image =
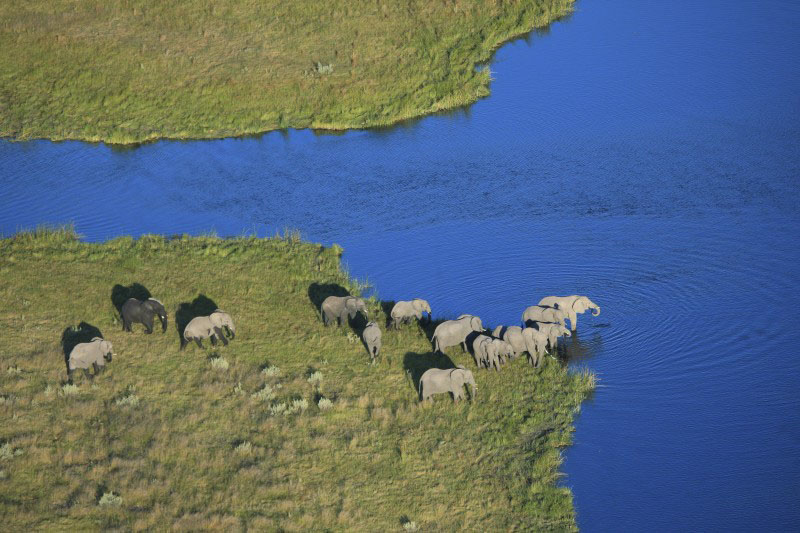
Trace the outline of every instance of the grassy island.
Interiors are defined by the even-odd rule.
[[[391,124],[402,120],[469,104],[489,94],[490,71],[475,66],[488,60],[498,45],[570,13],[574,0],[521,0],[508,2],[473,0],[387,2],[294,0],[290,2],[241,0],[162,2],[151,0],[28,0],[0,2],[0,136],[22,140],[38,138],[134,143],[163,138],[222,138],[288,128],[348,129]]]
[[[595,384],[592,374],[572,373],[551,357],[536,372],[519,358],[498,373],[476,369],[471,357],[452,347],[446,356],[433,356],[423,326],[415,324],[384,333],[383,357],[374,366],[350,327],[324,328],[315,307],[324,296],[343,290],[358,293],[360,286],[340,270],[341,249],[304,243],[295,235],[271,238],[161,237],[119,238],[98,245],[79,241],[71,230],[26,232],[0,241],[0,326],[5,333],[0,350],[0,510],[6,531],[123,529],[127,530],[324,531],[576,530],[570,489],[557,486],[562,448],[570,444],[573,417]],[[473,370],[479,387],[477,401],[456,403],[443,395],[431,404],[419,404],[414,384],[425,368],[456,363]],[[218,305],[233,315],[238,333],[228,346],[200,349],[193,343],[180,352],[177,325],[186,313]],[[114,345],[115,358],[93,382],[76,372],[74,386],[67,385],[61,338],[99,332]],[[170,312],[168,330],[146,335],[141,324],[123,333],[116,308],[120,299],[139,291],[160,299]],[[389,302],[368,298],[370,318],[383,322]]]

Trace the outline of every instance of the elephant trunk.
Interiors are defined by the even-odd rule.
[[[167,331],[167,317],[165,316],[159,316],[162,326],[162,333]]]
[[[593,316],[599,316],[600,312],[600,308],[599,306],[595,306],[593,310]]]

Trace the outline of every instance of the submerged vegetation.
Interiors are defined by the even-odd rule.
[[[132,143],[161,138],[219,138],[286,128],[342,129],[386,125],[409,118],[469,104],[489,94],[490,70],[477,68],[504,41],[544,26],[570,12],[574,0],[521,0],[508,2],[471,0],[388,2],[296,0],[291,2],[242,0],[158,2],[152,0],[24,1],[0,2],[0,136],[22,139],[43,138]]]
[[[569,372],[551,357],[536,371],[519,358],[498,373],[475,369],[470,356],[450,348],[447,356],[433,355],[423,327],[416,324],[385,332],[380,360],[373,366],[362,343],[349,341],[350,328],[323,327],[316,306],[325,293],[358,288],[339,268],[340,247],[323,248],[294,238],[141,237],[115,239],[102,244],[83,243],[69,230],[25,232],[0,241],[0,326],[6,334],[0,348],[0,514],[8,531],[124,528],[134,530],[438,530],[575,530],[571,491],[557,485],[562,448],[570,444],[573,417],[595,384],[592,374]],[[115,358],[92,384],[80,375],[73,386],[66,385],[60,334],[82,329],[100,332],[114,344]],[[237,335],[228,346],[199,348],[193,344],[180,353],[176,315],[200,303],[220,305],[236,319]],[[455,403],[444,396],[427,405],[419,404],[415,384],[424,368],[462,363],[473,370],[480,389],[476,401]],[[123,333],[114,300],[118,285],[147,291],[164,302],[170,314],[168,331],[146,335],[140,323]],[[384,324],[386,317],[382,302],[369,298],[369,317]]]

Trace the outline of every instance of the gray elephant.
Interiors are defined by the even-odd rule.
[[[516,357],[526,352],[528,353],[528,360],[531,365],[538,366],[540,358],[544,353],[547,340],[547,337],[534,328],[522,328],[518,326],[510,326],[504,329],[500,325],[493,334],[497,335],[502,334],[502,340],[508,343],[511,347]]]
[[[557,296],[548,296],[539,301],[539,305],[552,307],[560,310],[566,314],[570,321],[571,329],[574,332],[577,328],[577,314],[582,314],[587,310],[591,309],[594,317],[600,315],[600,307],[585,296],[575,295],[561,297]]]
[[[522,323],[527,326],[532,322],[553,323],[557,323],[566,326],[567,313],[555,308],[539,305],[534,305],[525,309],[522,316]]]
[[[231,317],[228,313],[217,308],[209,317],[213,325],[221,330],[231,339],[235,339],[235,326]]]
[[[478,335],[473,341],[473,352],[476,364],[479,368],[493,368],[497,371],[499,371],[500,363],[497,347],[492,338],[485,335]]]
[[[89,343],[80,343],[74,346],[69,355],[66,362],[68,380],[69,384],[73,384],[72,375],[73,371],[77,369],[82,369],[86,377],[92,380],[94,376],[89,372],[89,368],[94,368],[94,375],[97,375],[105,370],[105,364],[112,361],[112,344],[100,337],[94,337]]]
[[[421,320],[424,312],[428,314],[428,321],[431,321],[431,309],[427,301],[422,299],[414,299],[411,301],[399,301],[395,304],[390,313],[393,328],[397,328],[399,324],[408,322],[414,318]]]
[[[508,360],[514,358],[515,354],[513,349],[509,343],[499,338],[493,338],[492,342],[495,346],[497,353],[501,363],[505,364]]]
[[[324,324],[327,326],[333,323],[341,324],[348,317],[351,319],[355,318],[356,314],[360,312],[363,313],[364,317],[368,320],[366,305],[363,299],[350,296],[329,296],[322,302],[321,309]]]
[[[157,316],[160,319],[163,333],[167,328],[167,314],[165,308],[161,302],[152,298],[143,301],[133,298],[129,298],[122,306],[120,312],[122,319],[124,331],[131,332],[131,325],[134,323],[143,323],[146,329],[145,332],[150,335],[153,331],[154,318]]]
[[[378,325],[374,322],[369,322],[362,333],[362,337],[372,360],[372,362],[375,362],[379,355],[382,344],[382,333]]]
[[[430,399],[432,395],[442,393],[452,393],[454,402],[464,398],[464,387],[468,384],[472,386],[471,396],[472,400],[476,397],[477,387],[472,372],[462,367],[451,369],[440,369],[432,368],[424,372],[420,378],[419,385],[419,391],[421,402]]]
[[[540,331],[547,337],[550,351],[555,353],[558,349],[558,338],[562,336],[572,337],[569,329],[557,323],[542,323],[536,322],[535,324],[536,328]]]
[[[195,341],[199,348],[203,348],[201,340],[208,337],[213,345],[216,345],[216,340],[220,339],[226,347],[228,342],[221,328],[215,325],[209,316],[200,316],[192,319],[187,325],[183,333],[180,348],[182,351],[189,342]]]
[[[431,340],[434,346],[436,352],[444,353],[443,350],[450,346],[461,344],[463,349],[466,351],[465,341],[467,336],[472,332],[483,332],[483,327],[481,321],[478,317],[467,315],[462,315],[462,318],[455,320],[450,320],[443,322],[437,326]]]

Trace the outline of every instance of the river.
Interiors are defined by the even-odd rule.
[[[350,274],[369,279],[383,299],[428,298],[436,314],[476,313],[488,324],[516,324],[524,308],[551,294],[587,294],[603,308],[600,317],[580,316],[578,334],[567,343],[571,366],[591,368],[599,377],[599,387],[577,418],[575,444],[565,451],[563,484],[573,489],[579,525],[584,531],[800,530],[800,352],[800,329],[793,315],[800,291],[800,3],[776,0],[644,2],[629,0],[583,0],[570,18],[500,49],[492,63],[492,96],[468,108],[383,129],[334,135],[302,131],[274,132],[251,138],[191,142],[163,141],[127,150],[78,142],[0,142],[0,232],[6,234],[42,223],[72,222],[85,238],[97,241],[124,234],[165,233],[271,234],[286,227],[300,229],[305,239],[342,244]]]

